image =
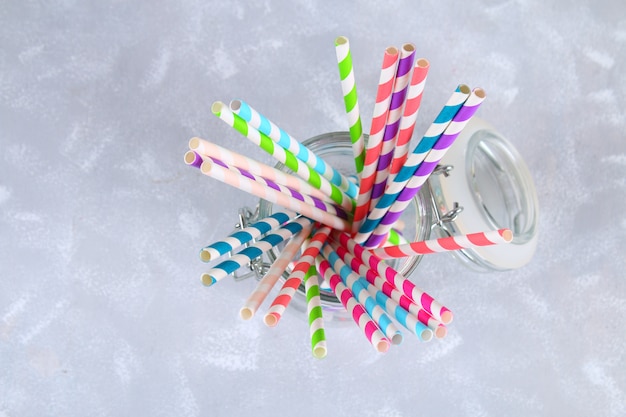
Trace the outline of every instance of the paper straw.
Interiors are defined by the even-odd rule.
[[[230,110],[241,117],[251,126],[267,136],[280,146],[294,154],[298,159],[313,169],[352,198],[356,198],[358,191],[355,184],[317,155],[276,125],[245,102],[241,100],[233,100],[230,104]]]
[[[420,105],[429,67],[429,61],[423,58],[419,58],[416,62],[414,66],[410,84],[408,88],[405,104],[400,122],[398,135],[390,168],[390,174],[396,175],[402,167],[407,158],[410,143],[413,133]]]
[[[391,245],[398,245],[402,244],[409,243],[407,239],[397,230],[393,227],[388,234],[388,239],[386,243],[386,244]]]
[[[453,318],[453,314],[449,309],[442,305],[426,292],[422,290],[401,274],[389,266],[382,260],[365,249],[343,232],[334,232],[333,236],[338,239],[340,244],[346,248],[351,254],[377,272],[379,276],[384,278],[397,289],[401,291],[434,318],[446,324],[450,323]]]
[[[378,163],[384,130],[387,118],[399,55],[397,48],[393,47],[389,47],[385,50],[376,97],[376,101],[367,144],[363,169],[360,176],[359,193],[353,221],[353,233],[357,232],[361,223],[369,211],[371,191],[373,185],[376,177],[376,170]]]
[[[251,319],[283,273],[295,257],[306,239],[307,239],[313,227],[311,224],[304,227],[302,231],[292,238],[284,247],[265,275],[259,281],[255,289],[248,298],[240,310],[240,317],[245,320]]]
[[[318,207],[306,204],[292,195],[288,195],[254,180],[225,168],[212,162],[207,160],[202,163],[201,169],[202,173],[206,175],[273,203],[311,218],[339,230],[349,230],[350,226],[346,220],[336,216],[323,210]]]
[[[447,333],[447,329],[444,324],[434,318],[401,291],[397,289],[384,278],[377,274],[378,272],[370,268],[361,261],[347,251],[348,250],[336,242],[331,241],[331,245],[342,260],[369,283],[381,291],[420,322],[429,328],[434,333],[437,338],[443,338]]]
[[[346,112],[348,117],[350,138],[351,139],[357,175],[362,172],[365,155],[363,133],[359,109],[355,79],[352,62],[349,41],[346,37],[341,36],[335,39],[335,46],[344,101]]]
[[[347,211],[352,212],[355,204],[354,200],[349,197],[333,184],[302,162],[300,162],[294,154],[275,144],[268,136],[251,127],[239,116],[235,114],[223,103],[218,101],[212,104],[212,112],[223,121],[229,125],[295,173],[309,183],[314,187],[319,189]]]
[[[392,344],[397,345],[401,343],[403,339],[403,335],[398,329],[385,312],[370,295],[361,282],[359,282],[359,276],[338,257],[337,253],[328,245],[324,245],[323,252],[325,258],[330,263],[332,270],[341,277],[342,281],[350,290],[356,299],[365,309],[368,314],[376,323],[386,337],[390,340]]]
[[[360,282],[375,299],[378,304],[390,315],[394,317],[399,323],[412,332],[422,341],[430,341],[433,336],[433,331],[397,303],[375,286],[363,278],[359,278]]]
[[[244,169],[280,184],[297,190],[304,194],[308,194],[327,201],[332,201],[328,196],[299,177],[279,170],[275,168],[222,147],[203,139],[195,137],[189,140],[189,148],[194,151],[202,155],[215,157],[229,165]]]
[[[511,242],[513,235],[512,231],[508,229],[500,229],[492,231],[474,233],[458,236],[452,236],[429,240],[383,247],[369,250],[371,253],[382,259],[388,259],[422,255],[442,252],[507,243]]]
[[[384,194],[374,206],[370,205],[370,210],[365,220],[361,225],[359,232],[353,237],[357,242],[362,243],[366,241],[389,209],[399,194],[404,188],[439,137],[440,137],[469,96],[471,92],[469,87],[462,84],[457,87],[440,112],[410,155],[399,173],[392,178],[387,184],[387,189]]]
[[[282,212],[276,212],[269,216],[231,234],[222,240],[217,241],[201,249],[200,254],[201,261],[208,262],[218,258],[240,247],[262,235],[272,230],[276,229],[283,224],[294,218]]]
[[[348,214],[342,207],[338,206],[331,202],[326,202],[316,197],[301,193],[297,190],[277,183],[261,176],[256,175],[244,169],[230,166],[216,158],[211,156],[207,156],[212,162],[237,173],[249,179],[260,183],[270,188],[290,196],[304,203],[318,208],[343,219],[348,219]]]
[[[268,326],[272,327],[276,325],[281,318],[311,265],[314,265],[316,256],[320,253],[321,248],[327,239],[331,231],[328,227],[324,226],[316,231],[300,258],[298,263],[294,267],[289,277],[284,283],[280,291],[271,304],[264,318],[264,323]]]
[[[316,268],[312,264],[304,278],[307,306],[307,314],[308,316],[312,353],[314,357],[320,359],[325,357],[327,353],[326,339],[324,327],[320,294],[319,282]]]
[[[319,255],[316,259],[317,269],[329,285],[350,315],[372,345],[378,352],[386,352],[390,346],[390,342],[384,335],[373,320],[369,316],[363,307],[357,301],[349,289],[343,283],[338,275],[334,273],[328,261]]]
[[[411,44],[404,44],[400,52],[400,56],[395,77],[394,87],[392,95],[379,158],[376,177],[372,190],[370,207],[373,207],[383,194],[385,190],[390,166],[394,151],[405,99],[415,55],[415,47]]]
[[[274,232],[268,234],[260,240],[220,263],[202,275],[202,281],[204,285],[211,286],[220,280],[262,255],[270,249],[285,240],[300,232],[304,226],[311,224],[311,220],[305,217],[301,217],[282,226]]]
[[[409,204],[412,199],[419,191],[439,162],[456,139],[460,133],[478,109],[486,96],[484,90],[476,87],[473,91],[431,150],[415,172],[405,187],[400,193],[385,215],[383,216],[375,230],[365,243],[364,245],[368,247],[376,247],[378,242],[383,239],[390,229],[400,217]]]

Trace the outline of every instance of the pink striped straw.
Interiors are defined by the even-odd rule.
[[[374,348],[379,352],[386,352],[389,348],[391,343],[384,335],[373,320],[369,317],[363,306],[359,304],[352,293],[343,283],[338,275],[334,273],[328,261],[319,255],[316,259],[317,269],[329,285],[337,297],[365,335]]]
[[[317,206],[310,205],[295,197],[277,190],[251,178],[238,173],[210,161],[206,160],[200,166],[202,173],[213,178],[247,192],[265,200],[301,214],[338,230],[350,230],[350,224],[344,219],[330,213]]]
[[[374,112],[367,144],[363,170],[360,175],[360,180],[359,193],[353,221],[352,232],[356,233],[368,212],[370,204],[370,197],[372,189],[376,176],[378,162],[383,135],[388,113],[399,55],[397,48],[393,47],[388,47],[385,51],[379,81]]]
[[[314,264],[316,256],[320,253],[320,249],[326,241],[331,231],[329,227],[325,226],[317,230],[311,239],[307,247],[302,254],[299,261],[293,269],[289,277],[285,282],[269,308],[264,318],[264,323],[271,327],[276,326],[281,318],[306,274],[310,266]]]
[[[416,61],[413,71],[410,84],[408,88],[403,114],[400,120],[399,131],[393,158],[390,169],[390,174],[394,175],[399,172],[407,158],[410,144],[416,121],[429,68],[429,61],[423,58],[421,58]]]
[[[331,245],[342,260],[356,272],[374,286],[423,324],[432,330],[437,338],[443,338],[447,333],[447,329],[445,325],[428,314],[426,311],[397,289],[384,278],[378,275],[377,271],[370,268],[349,252],[337,242],[331,241]]]
[[[500,229],[494,231],[474,233],[458,236],[452,236],[423,241],[371,249],[370,253],[382,259],[388,259],[422,255],[441,252],[465,249],[507,243],[511,242],[513,235],[512,231],[508,229]]]
[[[279,170],[271,166],[262,163],[208,141],[200,138],[195,137],[189,140],[189,148],[194,151],[204,156],[212,156],[224,162],[229,165],[249,171],[282,185],[284,185],[309,195],[314,196],[328,202],[333,202],[328,196],[318,189],[312,186],[307,182],[299,177]]]
[[[251,319],[288,266],[290,262],[294,259],[301,247],[312,231],[313,225],[311,224],[305,226],[301,232],[295,236],[287,243],[262,279],[258,283],[254,291],[253,291],[240,310],[240,317],[245,320]]]
[[[393,92],[391,98],[378,164],[376,178],[372,189],[370,207],[374,207],[385,191],[390,164],[393,157],[400,122],[411,72],[415,56],[415,47],[411,44],[404,44],[400,52],[400,56],[395,77]]]
[[[384,278],[397,289],[401,291],[434,318],[441,321],[445,324],[449,324],[453,318],[453,314],[449,309],[442,305],[431,296],[422,290],[401,274],[389,266],[382,260],[365,249],[353,240],[348,234],[336,231],[332,235],[339,239],[339,243],[343,246],[353,255],[378,273],[379,276]]]

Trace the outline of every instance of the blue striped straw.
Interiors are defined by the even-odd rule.
[[[201,249],[200,254],[201,261],[208,262],[218,258],[270,231],[276,229],[283,224],[295,218],[295,215],[289,215],[283,212],[277,212],[242,229],[231,234],[221,241],[217,241]]]
[[[382,218],[387,212],[416,171],[421,163],[448,126],[456,114],[460,109],[471,93],[470,88],[466,85],[461,84],[456,89],[417,145],[407,159],[401,170],[388,183],[387,189],[374,208],[370,208],[370,212],[357,233],[353,239],[359,243],[365,242],[380,222]]]
[[[351,268],[345,264],[333,249],[329,245],[325,245],[323,250],[324,256],[330,263],[333,270],[339,275],[346,286],[350,289],[357,300],[365,309],[369,315],[376,323],[388,339],[395,345],[400,344],[403,339],[402,334],[382,308],[376,302],[369,294],[366,289],[359,281],[360,277]]]
[[[280,146],[294,154],[300,160],[313,169],[344,192],[350,197],[354,199],[358,193],[355,183],[351,181],[330,165],[324,160],[306,147],[242,100],[233,100],[230,104],[230,109],[256,129],[267,136]]]
[[[381,219],[374,231],[365,243],[365,246],[372,248],[377,246],[385,237],[389,230],[395,223],[410,203],[412,199],[419,191],[446,152],[452,145],[460,133],[478,109],[485,98],[484,90],[477,88],[472,91],[470,96],[465,102],[434,146],[420,165],[405,187],[399,194],[392,205]]]
[[[218,281],[229,275],[248,263],[252,260],[261,256],[273,247],[302,231],[305,226],[312,224],[312,220],[303,216],[286,224],[281,227],[274,232],[268,234],[262,239],[217,265],[202,275],[202,283],[207,286],[212,286]]]

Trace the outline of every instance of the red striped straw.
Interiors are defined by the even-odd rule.
[[[360,175],[360,180],[359,193],[353,221],[353,234],[358,231],[360,224],[367,215],[370,203],[370,197],[372,189],[376,176],[379,155],[391,98],[395,76],[399,55],[398,49],[394,47],[388,47],[385,51],[381,70],[371,126],[367,144],[363,170]]]
[[[383,259],[400,258],[414,256],[450,251],[508,243],[513,239],[513,234],[511,230],[507,229],[494,230],[494,231],[474,233],[458,236],[452,236],[429,240],[372,249],[369,252]]]
[[[405,100],[415,56],[415,47],[411,44],[406,44],[401,48],[389,109],[377,169],[376,179],[372,189],[370,207],[375,207],[377,201],[381,198],[385,191],[391,160],[392,160]]]
[[[431,329],[437,338],[443,338],[447,333],[447,329],[445,325],[428,314],[426,311],[397,289],[385,279],[378,275],[376,271],[370,268],[361,261],[351,254],[346,249],[336,242],[331,241],[330,244],[342,260],[356,272],[367,280],[372,285],[376,287],[419,321]]]
[[[297,235],[292,238],[285,246],[278,257],[272,264],[266,274],[259,281],[255,289],[248,298],[240,310],[240,317],[245,320],[251,319],[284,272],[289,264],[295,257],[305,241],[309,236],[313,228],[313,224],[309,224]]]
[[[452,312],[414,284],[401,274],[389,266],[382,260],[374,255],[350,238],[348,234],[334,230],[333,236],[338,239],[340,244],[346,248],[350,253],[374,270],[377,271],[378,275],[384,278],[397,289],[401,291],[434,318],[441,321],[445,324],[449,324],[453,318]]]
[[[373,320],[369,316],[361,304],[359,304],[352,293],[343,283],[340,278],[332,269],[328,261],[319,255],[316,260],[317,268],[319,272],[330,286],[333,291],[355,322],[364,333],[366,337],[375,349],[379,352],[386,352],[389,348],[391,344]]]
[[[272,327],[276,325],[281,318],[306,274],[310,266],[314,264],[316,256],[320,253],[321,248],[329,236],[331,229],[325,226],[316,231],[302,255],[299,262],[295,265],[289,278],[286,280],[278,294],[270,306],[264,318],[265,325]]]
[[[429,68],[429,61],[423,58],[419,58],[416,62],[414,67],[410,84],[408,88],[405,104],[402,117],[400,121],[399,131],[393,158],[390,169],[390,174],[394,175],[399,172],[407,158],[410,144],[422,98],[423,93]]]

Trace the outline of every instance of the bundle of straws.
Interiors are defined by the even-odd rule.
[[[213,103],[212,112],[293,172],[287,173],[199,138],[192,138],[184,158],[186,163],[200,169],[202,173],[284,208],[237,231],[223,239],[201,249],[200,256],[205,263],[229,255],[201,277],[206,286],[213,285],[278,245],[284,246],[240,311],[242,319],[251,319],[286,270],[291,269],[263,319],[269,327],[277,324],[300,286],[304,283],[313,356],[323,358],[327,352],[319,285],[328,285],[378,353],[385,352],[391,345],[400,343],[403,337],[396,322],[424,341],[444,337],[453,316],[451,311],[390,266],[383,260],[511,242],[513,233],[508,229],[494,230],[417,242],[399,241],[394,225],[485,98],[483,89],[459,85],[413,150],[409,149],[429,67],[427,59],[415,59],[415,46],[407,43],[400,48],[388,47],[384,54],[369,137],[364,140],[349,42],[346,37],[337,37],[335,45],[356,170],[356,181],[344,175],[242,100],[234,100],[227,106],[221,102]]]

